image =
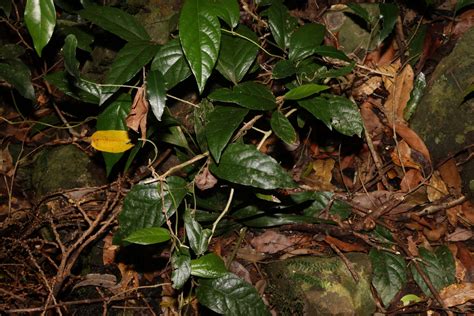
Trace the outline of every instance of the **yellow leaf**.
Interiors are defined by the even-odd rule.
[[[127,131],[121,130],[102,130],[100,131],[96,131],[91,137],[91,145],[97,150],[105,152],[114,153],[120,153],[124,152],[135,146],[132,144]]]

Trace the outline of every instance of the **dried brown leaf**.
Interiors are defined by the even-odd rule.
[[[257,252],[272,254],[287,249],[295,244],[286,236],[282,234],[276,232],[272,230],[267,230],[262,234],[258,236],[253,238],[250,243],[254,247]]]
[[[461,192],[462,186],[462,182],[461,178],[456,162],[453,158],[451,158],[441,165],[438,169],[439,172],[441,177],[448,187],[450,188],[456,193],[460,194]]]
[[[127,127],[128,127],[136,132],[141,131],[141,138],[146,140],[147,113],[148,115],[149,105],[147,100],[146,100],[144,87],[140,87],[137,91],[129,114],[126,119],[126,123]]]
[[[463,283],[459,284],[453,284],[443,289],[439,294],[445,305],[449,307],[461,305],[469,301],[474,299],[474,283]]]
[[[209,171],[208,167],[206,166],[195,178],[195,184],[198,188],[199,189],[203,191],[214,187],[218,181]]]
[[[439,175],[439,174],[436,170],[431,177],[428,184],[427,191],[428,201],[433,202],[439,200],[448,195],[448,191],[446,185]]]

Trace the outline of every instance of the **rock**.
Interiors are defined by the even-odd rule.
[[[474,41],[474,28],[470,28],[458,41],[452,52],[439,63],[434,71],[422,98],[410,123],[411,127],[423,138],[432,156],[432,160],[435,164],[452,155],[457,153],[466,147],[474,143],[474,98],[464,99],[465,90],[474,82],[474,51],[471,46]],[[465,193],[474,198],[474,161],[472,159],[461,166],[461,172]]]
[[[370,287],[371,281],[371,267],[370,260],[366,254],[358,253],[350,253],[346,256],[353,265],[353,270],[358,274],[359,282],[355,281],[345,264],[339,257],[298,257],[271,263],[266,266],[265,270],[268,276],[270,299],[272,303],[278,310],[278,315],[372,315],[376,309],[375,301],[372,296]]]
[[[32,175],[32,186],[37,200],[50,193],[63,190],[82,187],[97,186],[106,183],[105,171],[96,166],[86,154],[74,145],[67,145],[48,148],[39,153],[33,166]]]

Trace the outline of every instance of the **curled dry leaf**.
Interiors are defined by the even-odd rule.
[[[147,116],[149,108],[149,104],[145,96],[145,91],[144,87],[140,87],[137,91],[129,114],[126,119],[126,123],[127,127],[128,127],[136,132],[141,131],[141,138],[146,139]]]
[[[198,174],[195,178],[195,184],[197,188],[203,191],[214,187],[218,181],[210,172],[208,168],[208,166],[206,166],[202,171],[202,172]]]
[[[453,284],[443,289],[439,294],[445,305],[449,307],[461,305],[469,301],[474,299],[474,283],[464,283],[460,284]]]

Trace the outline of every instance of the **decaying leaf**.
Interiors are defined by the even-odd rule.
[[[462,183],[461,177],[455,160],[452,158],[443,163],[441,166],[437,167],[441,177],[448,187],[452,189],[454,192],[459,194],[461,193]]]
[[[421,183],[424,179],[419,169],[410,169],[408,170],[407,170],[401,181],[400,186],[402,192],[409,192]]]
[[[105,152],[114,153],[119,153],[124,152],[135,146],[132,144],[127,131],[121,130],[101,130],[95,132],[91,137],[91,145],[97,150]]]
[[[129,114],[126,119],[126,123],[127,127],[128,127],[136,132],[140,130],[142,139],[146,139],[147,116],[149,108],[149,104],[145,96],[145,91],[144,87],[140,87],[137,91]]]
[[[404,110],[410,98],[413,87],[414,78],[414,74],[413,70],[410,65],[406,65],[399,74],[395,77],[393,86],[386,87],[390,93],[384,105],[384,111],[390,125],[396,122],[404,122]]]
[[[210,173],[208,168],[207,166],[197,175],[196,176],[194,181],[197,188],[204,191],[205,190],[212,188],[215,186],[218,180]]]
[[[461,284],[453,284],[443,289],[439,294],[441,298],[447,307],[449,307],[461,305],[469,301],[474,299],[474,283],[463,283]]]
[[[453,232],[447,236],[447,240],[451,242],[463,241],[471,239],[473,236],[473,231],[469,229],[465,229],[463,228],[457,227],[454,232]]]

